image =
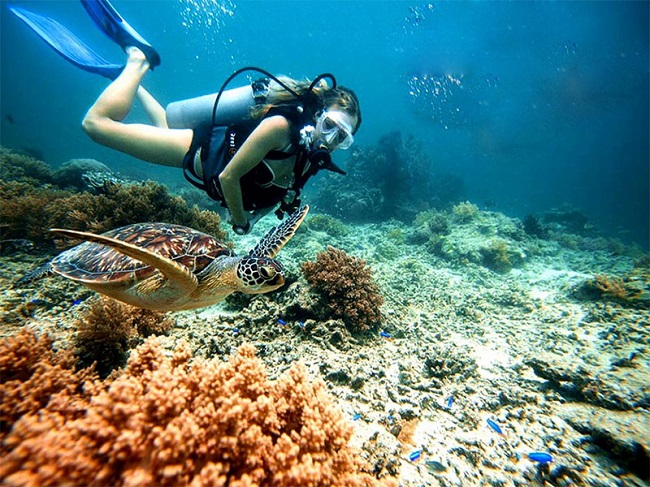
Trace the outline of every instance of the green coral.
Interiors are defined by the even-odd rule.
[[[348,233],[348,229],[345,224],[336,218],[323,214],[316,214],[307,220],[308,228],[317,231],[324,232],[332,236],[337,237],[346,235]]]
[[[499,273],[506,273],[511,270],[514,264],[506,242],[502,240],[493,240],[489,245],[481,249],[481,253],[483,258],[483,265]]]
[[[478,217],[480,212],[478,206],[469,202],[469,201],[459,203],[452,208],[452,213],[460,222],[466,223],[471,221]]]

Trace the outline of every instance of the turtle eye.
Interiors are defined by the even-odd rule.
[[[266,279],[269,280],[275,277],[277,273],[277,271],[274,266],[269,265],[265,265],[260,267],[259,271],[262,276]]]

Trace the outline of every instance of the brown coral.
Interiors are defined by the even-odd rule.
[[[73,195],[69,191],[57,190],[50,187],[36,188],[27,183],[21,182],[8,182],[0,181],[0,220],[3,226],[2,231],[3,238],[24,239],[35,241],[43,241],[47,239],[47,231],[50,227],[50,222],[53,208]]]
[[[28,169],[40,174],[48,168],[43,162],[39,173],[35,165],[38,161],[0,150],[0,168],[7,168],[7,175],[3,171],[0,183],[0,219],[2,226],[3,239],[24,239],[52,244],[52,237],[47,230],[54,227],[101,233],[114,228],[134,223],[159,221],[188,226],[211,235],[220,240],[226,240],[226,233],[221,227],[219,214],[188,205],[181,197],[170,194],[166,186],[150,181],[138,184],[107,184],[103,194],[75,193],[44,184],[44,180],[22,177]]]
[[[382,319],[380,308],[383,303],[383,299],[372,276],[372,271],[366,264],[364,260],[348,255],[345,251],[328,246],[327,251],[318,254],[315,262],[305,262],[301,265],[302,271],[308,283],[322,297],[322,304],[328,315],[321,318],[329,318],[342,319],[350,331],[361,331],[370,329]]]
[[[376,479],[360,471],[360,459],[348,445],[352,430],[331,400],[322,381],[310,381],[303,366],[295,366],[279,380],[270,381],[260,360],[254,358],[254,347],[244,345],[228,363],[198,360],[190,363],[191,353],[186,345],[180,347],[169,357],[155,339],[149,339],[133,353],[125,372],[109,385],[94,385],[92,397],[85,401],[86,410],[80,416],[78,407],[64,408],[65,401],[52,401],[37,414],[27,414],[17,421],[4,444],[5,453],[0,469],[0,477],[12,485],[134,485],[325,486],[329,485],[358,486],[377,485]],[[391,481],[384,481],[384,485],[397,485]]]
[[[650,308],[650,273],[645,269],[640,268],[634,270],[628,275],[621,277],[602,275],[595,275],[594,278],[585,282],[585,288],[589,291],[596,291],[602,299],[614,301],[624,305],[641,308]]]
[[[93,302],[89,310],[80,317],[75,324],[78,331],[75,337],[75,352],[80,366],[85,367],[95,363],[97,371],[101,377],[106,377],[112,370],[125,364],[129,349],[137,345],[141,338],[154,334],[163,334],[171,328],[172,322],[164,313],[133,307],[105,297],[100,297]]]

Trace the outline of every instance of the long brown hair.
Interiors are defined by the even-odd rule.
[[[319,112],[324,108],[336,105],[342,110],[351,116],[356,117],[357,122],[353,132],[357,131],[361,123],[361,115],[359,101],[355,93],[350,89],[340,86],[332,89],[323,79],[312,88],[312,92],[318,100]],[[255,105],[251,110],[251,114],[253,118],[261,118],[265,116],[271,108],[296,101],[295,95],[288,91],[275,81],[270,81],[269,90],[266,96],[266,103]],[[299,95],[305,95],[310,91],[311,81],[307,79],[303,80],[298,80],[280,75],[279,80],[294,92]]]

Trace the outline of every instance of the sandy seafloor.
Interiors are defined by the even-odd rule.
[[[323,378],[356,429],[352,441],[375,469],[397,475],[402,486],[566,485],[611,486],[646,486],[650,437],[650,314],[646,302],[634,307],[606,299],[580,300],[576,290],[595,275],[621,276],[633,270],[633,258],[606,250],[578,250],[551,240],[526,239],[522,265],[502,275],[475,263],[452,263],[429,252],[426,246],[409,243],[414,227],[393,221],[348,227],[345,235],[334,236],[307,228],[299,232],[279,254],[292,281],[289,287],[268,295],[230,301],[200,310],[172,313],[176,327],[161,340],[171,349],[179,340],[187,340],[198,355],[227,357],[241,343],[252,342],[274,378],[296,361],[304,362],[313,376]],[[299,262],[315,258],[329,244],[368,261],[385,299],[382,327],[362,336],[351,336],[340,322],[307,320],[303,328],[286,313],[306,296],[306,283],[299,273]],[[73,323],[88,302],[72,307],[73,300],[91,298],[95,293],[59,277],[46,279],[23,289],[9,288],[14,279],[45,258],[25,251],[1,255],[0,287],[1,336],[11,335],[24,325],[54,335],[57,346],[67,346],[74,332]],[[237,253],[250,249],[276,220],[268,217],[248,236],[235,240]],[[545,468],[525,457],[531,451],[549,452],[554,461]],[[467,224],[454,229],[456,241],[476,239],[476,229]],[[509,219],[497,213],[481,212],[482,227]],[[505,435],[499,436],[485,423],[489,417],[500,425]],[[410,462],[409,455],[421,449],[421,459]],[[383,329],[392,336],[389,340],[378,335]],[[281,327],[278,317],[288,322]]]

